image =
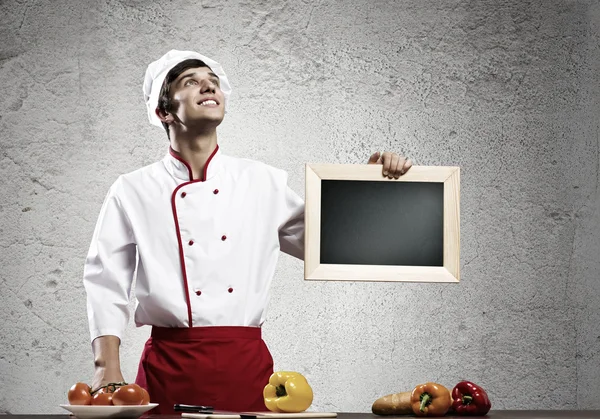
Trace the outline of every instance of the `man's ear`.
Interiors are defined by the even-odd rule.
[[[173,122],[174,120],[174,118],[172,114],[167,112],[166,113],[162,111],[157,107],[155,111],[156,114],[161,121],[168,124]]]

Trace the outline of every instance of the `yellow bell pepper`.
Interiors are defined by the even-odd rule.
[[[313,392],[305,377],[301,374],[296,372],[280,371],[272,374],[267,385],[265,387],[263,392],[265,404],[268,409],[273,412],[284,412],[289,413],[302,412],[309,408],[313,400]]]

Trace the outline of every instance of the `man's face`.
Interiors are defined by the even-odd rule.
[[[205,129],[212,126],[218,126],[222,121],[224,117],[224,95],[219,86],[219,78],[214,74],[210,68],[204,67],[187,69],[173,82],[171,87],[172,103],[172,113],[175,118],[176,123],[180,124],[189,130],[195,127]]]

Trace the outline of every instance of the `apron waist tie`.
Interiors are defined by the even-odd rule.
[[[153,326],[151,332],[152,340],[189,341],[207,339],[246,339],[259,340],[262,338],[261,333],[261,328],[252,326],[206,326],[198,327],[170,328]]]

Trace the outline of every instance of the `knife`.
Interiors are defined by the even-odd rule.
[[[238,412],[222,411],[215,411],[212,406],[194,405],[178,404],[174,404],[174,410],[185,413],[199,413],[209,415],[233,415],[238,416],[242,419],[257,419],[257,415]]]
[[[182,412],[205,413],[213,413],[214,409],[212,406],[196,405],[178,404],[174,404],[174,410],[177,411]]]

